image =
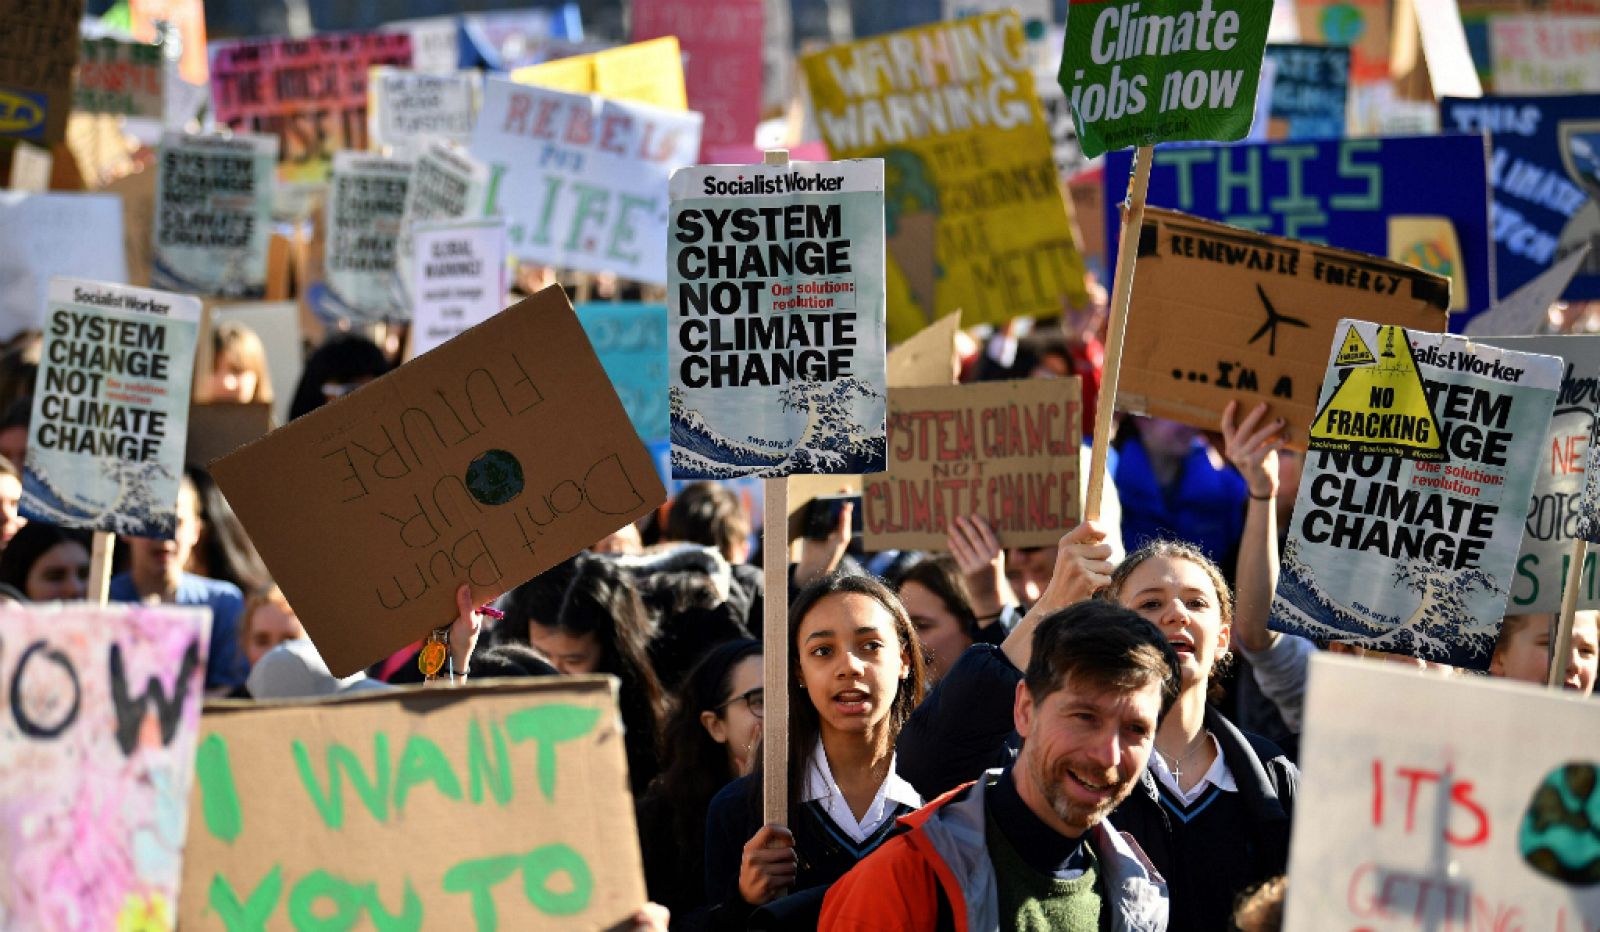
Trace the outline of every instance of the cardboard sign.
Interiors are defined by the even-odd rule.
[[[1391,35],[1390,4],[1385,0],[1295,0],[1293,7],[1298,21],[1301,40],[1314,44],[1351,47],[1351,77],[1356,84],[1386,82],[1390,76],[1390,43]]]
[[[79,23],[84,11],[84,0],[62,0],[46,3],[35,0],[0,0],[0,81],[0,138],[24,139],[45,144],[63,142],[72,98],[72,76],[79,52]]]
[[[471,154],[494,168],[493,190],[487,212],[507,215],[512,255],[532,262],[593,272],[614,272],[622,277],[657,284],[665,284],[667,203],[666,182],[672,169],[692,163],[699,149],[701,116],[616,100],[525,86],[487,77],[484,104],[471,144]]]
[[[172,539],[177,524],[176,507],[184,457],[192,375],[201,306],[197,298],[112,284],[61,278],[51,280],[39,370],[34,390],[20,512],[30,520],[141,537]]]
[[[0,830],[0,912],[8,929],[170,929],[175,917],[210,628],[210,613],[206,609],[127,605],[100,607],[77,603],[30,606],[9,603],[0,609],[0,680],[10,701],[0,723]]]
[[[1068,225],[1053,163],[1048,126],[1033,90],[1034,80],[1020,17],[1011,12],[936,24],[829,49],[802,58],[820,129],[834,159],[881,156],[885,161],[887,246],[889,254],[889,339],[896,343],[959,307],[969,324],[998,323],[1019,315],[1058,316],[1063,294],[1079,304],[1086,299],[1083,265]],[[971,54],[947,56],[938,49],[971,49]],[[881,70],[879,62],[902,61],[902,66]]]
[[[1574,250],[1590,244],[1591,252],[1562,295],[1568,300],[1600,299],[1600,188],[1600,94],[1531,97],[1445,98],[1440,101],[1441,118],[1447,131],[1489,132],[1493,151],[1494,237],[1498,288],[1504,293],[1518,288]]]
[[[1387,257],[1452,279],[1452,308],[1451,329],[1458,330],[1473,315],[1491,306],[1497,293],[1490,236],[1487,146],[1482,136],[1444,136],[1266,142],[1160,149],[1155,154],[1148,190],[1148,202],[1237,226]],[[1106,155],[1105,190],[1108,268],[1115,268],[1120,223],[1116,206],[1125,200],[1131,155],[1115,151]]]
[[[41,330],[50,279],[58,275],[84,275],[101,281],[126,282],[129,268],[125,260],[122,200],[106,194],[34,194],[0,191],[0,332],[6,340],[25,329]]]
[[[1271,0],[1205,0],[1198,9],[1182,0],[1146,0],[1141,10],[1115,0],[1079,0],[1069,18],[1058,80],[1070,101],[1085,156],[1093,157],[1110,150],[1180,140],[1232,141],[1246,137],[1252,123],[1259,74],[1272,8]]]
[[[334,675],[347,676],[453,619],[456,587],[468,582],[480,603],[508,590],[656,507],[666,498],[648,454],[640,443],[560,288],[550,287],[378,380],[213,464],[212,472]]]
[[[1274,64],[1270,114],[1273,125],[1269,132],[1270,138],[1295,139],[1344,136],[1346,130],[1351,50],[1344,46],[1288,45],[1267,45],[1265,57]]]
[[[1228,402],[1239,401],[1241,413],[1264,401],[1270,406],[1266,419],[1285,418],[1284,438],[1302,449],[1317,408],[1321,372],[1340,317],[1361,313],[1364,318],[1420,330],[1446,329],[1449,280],[1376,257],[1248,231],[1147,206],[1139,243],[1138,285],[1132,294],[1117,401],[1123,410],[1174,420],[1215,431]]]
[[[266,707],[235,703],[209,708],[202,722],[179,918],[184,929],[238,928],[248,920],[260,928],[290,927],[333,918],[346,927],[600,929],[622,925],[647,900],[616,704],[616,679],[589,676],[546,678],[525,685],[455,690],[410,690],[345,701]]]
[[[192,404],[189,413],[189,427],[185,455],[185,464],[204,467],[213,461],[269,433],[274,425],[272,405],[260,403],[209,402],[202,404]]]
[[[484,216],[486,194],[490,181],[490,169],[466,153],[463,149],[443,140],[430,140],[418,156],[405,196],[405,202],[395,246],[396,268],[395,277],[402,304],[409,306],[414,303],[414,281],[412,232],[416,225],[427,222],[474,219]]]
[[[386,67],[373,68],[368,87],[369,147],[400,157],[416,157],[432,136],[463,145],[469,140],[476,117],[482,77],[478,71],[463,71],[444,75],[428,74]]]
[[[1590,442],[1596,411],[1600,406],[1600,335],[1573,335],[1487,338],[1478,342],[1505,349],[1559,357],[1565,362],[1557,402],[1537,461],[1532,501],[1527,511],[1522,545],[1512,583],[1507,612],[1557,612],[1560,607],[1573,541],[1583,535],[1584,514],[1595,512],[1595,502],[1586,488],[1586,476],[1591,455]],[[1600,608],[1600,587],[1590,572],[1580,593],[1579,610]]]
[[[635,41],[675,36],[685,58],[682,68],[688,108],[704,114],[701,162],[715,161],[707,155],[719,146],[752,146],[762,111],[764,0],[636,0],[632,5],[632,28]]]
[[[513,82],[577,94],[592,94],[617,100],[644,104],[666,110],[683,111],[688,108],[681,54],[676,36],[668,37],[616,47],[588,54],[570,56],[545,63],[516,69],[510,74]]]
[[[1079,379],[984,382],[958,386],[891,390],[889,399],[887,472],[863,476],[864,532],[869,551],[897,549],[945,550],[948,530],[955,516],[982,515],[1006,547],[1050,546],[1079,521],[1079,467],[1082,417]]]
[[[211,82],[213,111],[216,122],[229,128],[277,135],[280,140],[280,180],[317,183],[326,179],[334,152],[342,149],[367,150],[367,84],[369,68],[380,65],[408,66],[411,60],[410,37],[403,33],[344,33],[318,35],[300,39],[268,38],[214,44],[211,49]]]
[[[1560,16],[1540,13],[1519,15],[1496,15],[1488,18],[1488,31],[1492,60],[1493,88],[1499,94],[1600,91],[1600,17]]]
[[[666,440],[669,434],[667,359],[668,311],[663,304],[601,303],[580,304],[576,309],[580,322],[638,434],[647,444]]]
[[[413,230],[415,281],[410,355],[421,355],[501,311],[505,301],[505,224],[503,218],[486,220],[437,222],[419,225]]]
[[[346,151],[335,153],[328,200],[326,246],[324,265],[326,290],[317,304],[325,316],[357,321],[404,318],[409,310],[398,298],[394,285],[396,248],[413,168],[410,161]]]
[[[860,473],[883,469],[885,392],[883,163],[875,159],[840,162],[794,162],[781,166],[698,166],[673,173],[669,307],[670,412],[674,479],[776,478],[793,473]]]
[[[1530,686],[1482,677],[1438,677],[1370,661],[1321,655],[1312,658],[1301,749],[1302,784],[1295,804],[1297,824],[1315,825],[1317,830],[1293,832],[1284,928],[1320,932],[1358,928],[1375,930],[1466,929],[1584,930],[1600,926],[1600,887],[1595,884],[1594,788],[1600,745],[1591,702]]]
[[[264,293],[267,273],[267,253],[272,231],[271,215],[279,141],[276,137],[242,133],[226,137],[167,132],[163,135],[157,173],[157,188],[154,215],[152,283],[158,287],[199,294],[229,297],[258,297]]]
[[[73,109],[77,112],[111,114],[161,120],[164,116],[165,61],[161,47],[151,44],[127,42],[105,37],[82,40],[73,99]]]
[[[1339,323],[1295,506],[1269,622],[1273,630],[1408,655],[1472,669],[1486,669],[1505,610],[1535,477],[1528,465],[1539,460],[1564,367],[1560,359],[1502,350],[1457,337],[1347,320]]]

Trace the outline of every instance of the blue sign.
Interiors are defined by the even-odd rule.
[[[1482,136],[1455,135],[1242,143],[1156,148],[1146,202],[1246,228],[1388,257],[1453,278],[1451,330],[1455,331],[1494,302],[1494,256],[1490,241],[1487,142]],[[1115,268],[1120,219],[1118,209],[1127,192],[1132,150],[1106,153],[1105,180],[1108,268]]]
[[[1520,97],[1445,98],[1440,102],[1443,129],[1490,133],[1492,150],[1489,174],[1493,189],[1493,231],[1500,293],[1508,294],[1586,243],[1592,248],[1562,296],[1568,300],[1600,299],[1600,168],[1600,94]]]
[[[1351,53],[1349,46],[1271,44],[1266,47],[1265,57],[1273,63],[1274,72],[1269,113],[1270,119],[1281,121],[1286,125],[1286,138],[1292,140],[1311,138],[1337,138],[1345,135]]]
[[[47,96],[42,93],[9,86],[0,86],[0,137],[40,140],[44,135],[47,112]]]
[[[639,435],[646,444],[668,438],[667,338],[668,312],[665,304],[609,303],[584,303],[575,308],[581,324]]]

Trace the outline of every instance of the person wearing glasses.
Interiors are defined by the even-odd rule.
[[[663,768],[637,807],[637,821],[650,900],[670,908],[673,929],[702,928],[706,921],[704,862],[706,817],[711,799],[726,785],[753,769],[762,732],[763,698],[761,644],[753,639],[738,639],[713,647],[685,678],[678,691],[664,733]]]

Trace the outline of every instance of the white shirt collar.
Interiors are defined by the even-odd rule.
[[[896,803],[915,809],[923,805],[921,797],[909,783],[898,775],[896,768],[897,758],[892,757],[888,776],[880,785],[863,818],[857,821],[832,772],[821,740],[815,744],[806,776],[802,802],[819,801],[828,817],[857,843],[865,842],[886,821],[892,818]]]
[[[1165,759],[1159,752],[1153,752],[1148,765],[1155,777],[1187,806],[1198,800],[1210,785],[1224,791],[1238,792],[1237,784],[1226,763],[1217,739],[1208,732],[1207,736],[1216,752],[1213,763],[1199,781],[1187,793],[1180,788]]]

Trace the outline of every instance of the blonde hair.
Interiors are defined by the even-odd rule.
[[[267,588],[253,592],[247,597],[240,615],[240,628],[237,642],[242,645],[248,643],[255,613],[261,608],[270,605],[277,607],[298,620],[291,605],[278,587],[274,585]]]
[[[225,321],[217,324],[213,331],[214,352],[213,369],[220,368],[230,354],[236,357],[241,367],[254,373],[257,379],[254,395],[249,401],[255,403],[272,403],[274,398],[264,345],[254,330],[244,324],[234,321]]]

